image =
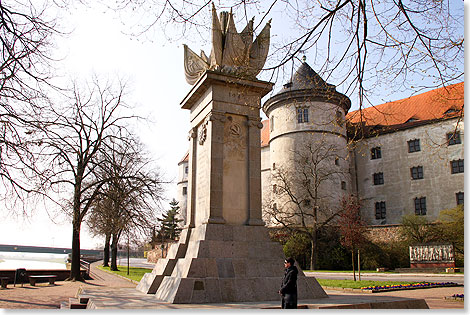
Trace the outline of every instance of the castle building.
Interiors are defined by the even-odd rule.
[[[280,91],[265,102],[262,108],[268,119],[264,121],[261,133],[261,180],[263,210],[277,208],[288,213],[291,206],[282,194],[277,194],[278,185],[293,185],[289,189],[303,207],[326,207],[334,210],[339,208],[342,198],[354,194],[361,202],[361,215],[369,225],[382,225],[399,224],[403,215],[412,213],[425,216],[431,221],[437,218],[441,210],[448,209],[464,203],[464,133],[463,109],[464,101],[464,82],[430,91],[404,99],[350,112],[351,102],[348,97],[336,91],[335,86],[324,81],[305,61]],[[179,163],[178,198],[184,219],[187,199],[188,154]],[[271,225],[277,224],[265,216],[266,224]],[[292,180],[282,182],[282,173]],[[307,186],[317,187],[313,193]],[[298,163],[305,160],[304,165]]]

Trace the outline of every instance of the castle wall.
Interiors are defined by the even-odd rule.
[[[356,145],[355,152],[359,195],[363,202],[363,215],[369,224],[399,224],[402,216],[408,214],[415,213],[414,198],[426,197],[427,218],[432,221],[436,218],[441,210],[456,207],[456,193],[464,191],[464,173],[451,174],[450,161],[464,159],[464,144],[463,122],[459,123],[458,129],[461,135],[461,144],[446,145],[446,134],[455,131],[458,119],[451,119],[444,121],[425,125],[361,140]],[[386,209],[386,219],[375,219],[375,202],[385,201]],[[408,153],[408,140],[419,139],[421,151]],[[423,166],[423,179],[412,179],[410,168],[419,166]],[[384,185],[374,185],[373,173],[383,173]],[[381,147],[381,159],[371,159],[371,150],[375,147]]]

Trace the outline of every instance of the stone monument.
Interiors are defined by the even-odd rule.
[[[158,260],[152,273],[145,274],[136,289],[149,294],[155,294],[156,300],[174,303],[210,303],[264,301],[279,300],[278,290],[282,279],[284,257],[281,245],[270,240],[261,215],[260,131],[262,127],[260,116],[261,98],[272,89],[273,84],[255,79],[265,63],[269,47],[270,22],[266,25],[253,43],[253,19],[240,34],[236,30],[232,13],[222,12],[219,18],[213,5],[212,12],[212,50],[208,58],[203,51],[199,56],[186,46],[184,59],[186,79],[193,87],[181,104],[183,109],[190,110],[191,130],[189,134],[190,146],[187,222],[178,242],[171,247],[166,258]],[[299,270],[298,285],[299,299],[308,299],[328,297],[314,277],[307,277]]]

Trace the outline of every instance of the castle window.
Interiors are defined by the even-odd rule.
[[[342,190],[346,190],[346,182],[345,181],[341,181],[341,188]]]
[[[383,185],[384,183],[384,177],[382,172],[378,173],[374,173],[373,175],[373,179],[374,185]]]
[[[451,164],[451,174],[462,173],[464,172],[464,160],[455,160],[450,162]]]
[[[335,157],[335,165],[339,165],[339,158],[337,157]]]
[[[308,112],[308,108],[306,107],[298,107],[297,110],[297,117],[298,123],[304,123],[309,121]]]
[[[448,145],[449,145],[461,144],[460,132],[458,131],[454,132],[447,133],[447,139]]]
[[[277,185],[275,184],[273,184],[273,193],[276,194],[277,192]]]
[[[416,198],[414,199],[415,207],[415,215],[426,215],[426,197],[419,197],[421,198]]]
[[[274,129],[274,116],[271,116],[270,119],[270,131],[273,131]]]
[[[421,151],[420,146],[420,140],[418,139],[415,139],[408,141],[408,152],[411,153]]]
[[[277,203],[273,203],[272,208],[273,211],[277,211]]]
[[[379,147],[375,147],[371,149],[371,159],[380,159],[381,157],[381,148]]]
[[[385,201],[375,202],[375,218],[378,220],[385,219],[386,217],[386,206]]]
[[[189,168],[188,166],[185,166],[185,174],[188,174]]]
[[[456,201],[457,205],[463,205],[464,203],[464,192],[459,192],[457,193],[456,194]]]
[[[421,166],[416,166],[418,167],[413,167],[410,169],[411,173],[411,176],[413,180],[419,179],[423,179],[423,167]]]
[[[187,195],[187,187],[183,187],[182,192],[183,195]]]
[[[275,170],[276,169],[276,165],[277,164],[273,163],[272,168],[272,170]]]
[[[341,111],[337,110],[336,113],[336,121],[339,126],[342,127],[344,124],[343,116]]]

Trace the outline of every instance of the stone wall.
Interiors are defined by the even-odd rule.
[[[384,225],[382,226],[369,226],[368,229],[368,234],[367,236],[369,240],[375,243],[385,243],[391,241],[398,241],[401,239],[399,233],[400,225]]]
[[[360,199],[363,200],[362,215],[370,225],[385,224],[398,224],[403,215],[415,213],[414,198],[426,197],[426,216],[431,221],[435,220],[441,210],[456,207],[456,193],[464,191],[464,173],[451,174],[450,161],[464,159],[464,145],[463,122],[458,123],[457,118],[425,125],[361,140],[357,145],[355,152],[357,171],[357,181]],[[446,134],[457,129],[461,132],[462,144],[446,145]],[[385,201],[386,209],[386,219],[375,219],[375,203]],[[415,180],[411,178],[410,167],[423,166],[423,178]],[[419,139],[421,151],[408,153],[408,140]],[[370,150],[375,147],[381,147],[381,158],[372,160]],[[373,173],[383,173],[383,184],[374,186]]]

